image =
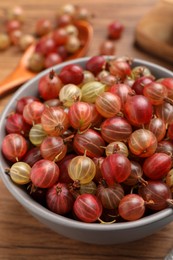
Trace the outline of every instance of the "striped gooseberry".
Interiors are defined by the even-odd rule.
[[[67,154],[63,159],[57,162],[60,172],[59,180],[58,181],[62,183],[71,183],[73,181],[70,177],[68,173],[68,166],[71,160],[75,157],[76,157],[76,154]]]
[[[41,118],[41,123],[44,130],[47,134],[54,136],[58,136],[60,135],[68,129],[69,125],[69,121],[67,113],[61,108],[59,107],[47,107],[43,112]]]
[[[81,83],[82,82],[84,77],[83,75],[83,71],[82,67],[78,66],[80,65],[71,64],[69,65],[67,65],[63,67],[59,74],[59,78],[60,78],[64,85],[69,84],[73,84],[77,85]],[[68,39],[67,42],[66,44],[68,44]]]
[[[147,158],[145,160],[143,164],[143,169],[144,173],[149,179],[154,180],[162,179],[168,173],[171,168],[172,164],[172,160],[171,155],[169,155],[165,153],[154,153],[154,154]]]
[[[26,104],[27,105],[29,103],[33,102],[34,101],[38,101],[40,100],[36,97],[34,96],[26,96],[22,97],[17,100],[16,107],[16,113],[23,114],[23,110]]]
[[[116,117],[109,118],[103,121],[103,122],[101,125],[101,134],[104,140],[109,143],[116,141],[126,141],[130,136],[132,132],[132,128],[129,122],[124,118],[116,116]]]
[[[54,184],[58,182],[59,174],[59,169],[58,165],[54,162],[49,160],[43,159],[42,159],[38,161],[32,166],[30,174],[30,178],[34,186],[41,188],[49,188],[53,186]]]
[[[130,161],[127,157],[122,154],[112,154],[110,155],[104,159],[101,165],[101,172],[103,177],[108,185],[114,185],[115,183],[119,183],[123,182],[127,179],[130,174],[131,170],[131,165]]]
[[[13,164],[9,170],[9,174],[14,183],[21,185],[22,185],[26,184],[30,182],[30,175],[31,169],[30,165],[24,162],[17,162]]]
[[[91,108],[89,104],[85,102],[78,101],[71,105],[68,112],[69,121],[71,126],[75,129],[82,131],[90,127],[92,118]]]
[[[96,76],[100,71],[102,71],[106,64],[106,60],[104,56],[100,55],[98,56],[94,56],[89,59],[86,63],[86,70],[90,71],[91,72]]]
[[[129,59],[125,57],[121,57],[123,58],[116,58],[109,61],[109,70],[111,74],[116,76],[117,78],[121,80],[126,80],[124,79],[131,75],[131,69],[129,61]]]
[[[31,125],[35,124],[39,124],[41,121],[41,116],[43,112],[45,109],[45,105],[39,101],[34,101],[24,106],[23,113],[23,117],[26,122]]]
[[[134,92],[131,87],[127,84],[123,83],[116,83],[118,84],[114,84],[110,87],[109,91],[114,94],[118,96],[119,96],[119,97],[121,101],[121,108],[123,111],[124,107],[124,103],[125,105],[127,98],[130,96],[128,95],[133,95],[134,93]]]
[[[69,107],[77,101],[80,101],[82,97],[82,93],[80,88],[76,85],[71,83],[64,85],[61,89],[59,93],[59,98],[62,103],[65,107]]]
[[[162,119],[165,123],[166,124],[172,124],[173,122],[173,105],[171,105],[171,104],[167,102],[163,102],[161,105],[155,106],[155,113],[158,118]]]
[[[99,133],[92,129],[88,129],[82,133],[76,133],[73,140],[73,147],[77,154],[83,155],[85,152],[86,150],[86,155],[89,157],[93,158],[94,157],[100,157],[104,155],[104,150],[105,142],[101,135]]]
[[[14,133],[9,133],[11,134],[6,135],[3,140],[2,145],[2,152],[5,158],[12,162],[15,162],[21,160],[22,158],[26,153],[28,149],[28,146],[26,140],[22,135]]]
[[[38,83],[38,91],[40,96],[45,100],[54,99],[52,98],[57,98],[59,94],[59,92],[63,85],[61,80],[60,79],[53,69],[49,73],[42,77],[40,79]]]
[[[47,206],[51,211],[56,213],[59,214],[64,215],[71,211],[72,207],[73,209],[74,200],[73,196],[69,190],[67,184],[58,182],[58,183],[49,188],[48,189],[46,193],[46,202]]]
[[[82,221],[88,223],[96,222],[100,217],[102,213],[103,208],[101,203],[100,201],[95,195],[91,194],[80,194],[76,199],[73,206],[73,210],[77,218]]]
[[[81,100],[85,102],[91,103],[95,103],[97,97],[106,90],[106,85],[98,81],[94,80],[95,81],[91,81],[86,83],[82,85],[81,90],[82,94],[82,98]]]
[[[32,167],[36,162],[42,159],[41,153],[40,151],[40,147],[34,147],[32,148],[26,152],[25,156],[22,159],[22,161],[28,164]]]
[[[42,142],[47,135],[45,131],[44,132],[43,128],[41,124],[36,124],[32,126],[29,132],[29,139],[33,145],[38,146],[40,146]]]
[[[172,194],[170,189],[163,181],[159,180],[148,180],[148,181],[147,185],[144,185],[140,186],[138,190],[138,194],[143,198],[145,202],[147,207],[155,211],[163,210],[164,209],[168,207],[168,205],[172,205]]]
[[[55,161],[55,162],[59,161],[64,158],[67,152],[67,146],[64,142],[62,138],[63,137],[57,136],[48,136],[46,137],[45,137],[40,146],[40,148],[41,154],[43,158],[51,161]]]
[[[132,153],[140,157],[147,157],[152,155],[156,151],[157,145],[157,140],[154,134],[150,131],[146,129],[137,129],[139,130],[135,130],[130,136],[128,142],[129,148]]]
[[[79,184],[84,184],[88,183],[93,180],[94,177],[96,172],[96,167],[94,163],[90,158],[85,155],[83,156],[77,156],[71,160],[68,166],[68,172],[71,179],[75,182],[75,181],[79,181],[81,183]]]
[[[149,100],[149,99],[142,95],[134,95],[128,97],[126,102],[124,106],[124,111],[125,115],[129,122],[133,125],[138,126],[149,123],[151,119],[153,114],[153,110],[152,105]]]
[[[121,185],[117,183],[111,186],[109,186],[103,181],[98,185],[97,190],[96,196],[98,197],[102,204],[104,208],[109,209],[116,209],[118,206],[121,200],[124,196],[124,191]]]
[[[147,97],[150,101],[152,104],[153,105],[159,105],[163,103],[165,101],[166,101],[168,93],[167,88],[162,84],[158,82],[154,81],[152,81],[152,82],[144,86],[143,91],[143,95]]]
[[[129,195],[125,195],[120,202],[118,208],[118,212],[120,216],[124,219],[128,221],[133,221],[139,219],[144,215],[146,207],[145,206],[145,202],[143,198],[137,194],[127,194]]]
[[[166,126],[165,122],[162,119],[155,117],[151,119],[149,123],[150,124],[145,125],[145,128],[151,131],[156,137],[158,142],[162,140],[165,136],[166,132]]]
[[[23,116],[21,114],[17,113],[13,113],[11,114],[7,117],[5,125],[5,130],[6,128],[7,133],[13,133],[22,134],[24,136],[28,136],[31,126],[32,125],[27,124],[23,118]]]
[[[113,142],[112,142],[108,144],[105,148],[105,150],[106,156],[110,156],[109,155],[117,153],[125,155],[127,158],[129,154],[129,153],[127,145],[123,142],[117,141]]]
[[[110,92],[104,92],[100,94],[99,94],[95,101],[95,104],[96,108],[101,115],[105,118],[108,118],[116,116],[118,112],[120,112],[121,107],[121,103],[120,98],[116,95]]]

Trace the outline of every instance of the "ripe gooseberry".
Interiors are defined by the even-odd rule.
[[[144,124],[149,123],[152,117],[153,111],[152,105],[149,100],[149,99],[142,95],[136,95],[132,96],[129,96],[124,106],[124,111],[125,115],[129,122],[133,125],[139,126]]]
[[[59,168],[57,164],[56,163],[49,160],[43,159],[42,159],[38,161],[32,166],[30,174],[30,178],[34,186],[41,188],[49,188],[53,186],[58,180],[59,176]]]
[[[166,124],[172,124],[173,122],[173,105],[171,105],[171,104],[167,102],[163,102],[161,105],[155,106],[155,113],[158,118],[162,119],[165,123]]]
[[[132,88],[135,92],[137,95],[141,95],[143,94],[143,90],[144,86],[152,82],[153,81],[153,77],[151,76],[143,76],[138,78],[134,81],[134,82],[132,86]]]
[[[147,207],[155,211],[157,211],[162,210],[166,208],[171,204],[172,204],[172,194],[169,187],[162,181],[158,180],[149,180],[147,185],[143,185],[139,188],[138,192],[143,199],[145,200],[146,204]]]
[[[54,70],[51,70],[49,73],[42,77],[40,79],[38,83],[38,87],[39,95],[45,100],[54,99],[52,98],[57,98],[59,94],[59,92],[62,86],[63,86],[61,81],[59,77],[55,74]]]
[[[6,135],[3,140],[2,145],[2,152],[5,158],[12,162],[15,162],[21,160],[24,155],[26,154],[28,148],[26,140],[22,135],[14,133],[9,133],[11,134]]]
[[[74,128],[80,131],[82,131],[86,129],[91,126],[91,124],[92,116],[91,111],[92,113],[91,108],[89,104],[85,102],[77,101],[79,102],[75,102],[72,106],[70,106],[68,113],[70,125]]]
[[[47,34],[53,30],[53,26],[50,20],[48,19],[43,18],[38,20],[37,21],[35,27],[35,32],[38,37],[39,35],[39,37]]]
[[[172,164],[172,160],[171,155],[169,155],[165,153],[155,153],[149,157],[145,159],[143,166],[143,170],[145,175],[152,180],[157,180],[162,178],[168,173],[171,168]]]
[[[129,138],[132,133],[132,128],[129,122],[124,118],[116,116],[116,117],[109,118],[103,121],[103,122],[101,125],[101,134],[104,140],[109,143],[116,141],[125,141]]]
[[[120,216],[124,219],[129,221],[133,221],[139,219],[144,215],[145,211],[145,203],[144,199],[140,196],[136,194],[129,194],[125,196],[124,196],[120,202],[118,208],[118,212]]]
[[[124,26],[118,21],[115,21],[111,22],[108,26],[108,37],[115,40],[116,38],[116,40],[120,38],[124,29]]]
[[[91,223],[97,221],[100,217],[102,213],[102,205],[98,198],[95,195],[91,194],[82,194],[78,196],[75,201],[73,207],[74,212],[78,219],[82,221],[87,223]]]
[[[162,140],[165,136],[166,132],[166,125],[162,119],[155,117],[156,118],[152,118],[149,123],[150,124],[145,125],[145,128],[149,130],[154,133],[154,134],[156,137],[158,142]]]
[[[64,143],[63,139],[59,136],[48,136],[46,137],[45,137],[41,144],[40,149],[42,157],[45,159],[56,162],[59,161],[64,158],[67,152],[67,145],[65,144]]]
[[[115,46],[113,42],[109,40],[105,40],[107,41],[103,41],[100,46],[99,54],[102,55],[114,55],[115,53]]]
[[[127,146],[124,142],[116,141],[117,142],[112,142],[108,144],[105,148],[105,150],[106,156],[110,156],[109,155],[117,153],[125,155],[127,158],[129,154],[129,152]]]
[[[18,113],[14,113],[12,114],[11,114],[7,117],[5,125],[5,130],[6,128],[7,133],[13,133],[22,134],[24,136],[28,136],[31,126],[32,125],[27,124],[24,120],[22,115]]]
[[[24,96],[26,97],[21,97],[21,98],[17,100],[16,107],[16,113],[23,114],[23,110],[26,104],[27,105],[29,103],[33,102],[34,101],[39,101],[39,99],[37,97],[33,96]]]
[[[69,212],[70,212],[73,207],[74,201],[73,195],[70,192],[68,188],[67,184],[58,182],[58,183],[54,185],[47,190],[46,197],[46,202],[47,206],[51,211],[61,215],[63,215]]]
[[[156,151],[157,145],[157,140],[154,134],[150,131],[146,129],[139,129],[137,130],[136,130],[131,134],[129,138],[128,143],[130,150],[133,154],[138,156],[141,157],[147,157],[152,155]]]
[[[173,78],[163,78],[158,81],[163,84],[165,86],[166,86],[168,93],[168,98],[173,99]]]
[[[125,58],[116,58],[118,59],[113,59],[109,61],[109,70],[111,74],[115,76],[119,79],[121,80],[125,80],[127,77],[131,75],[131,68],[129,62],[129,60]]]
[[[81,83],[83,80],[83,70],[79,65],[69,64],[71,65],[64,66],[62,70],[61,70],[59,74],[59,78],[60,78],[64,85],[69,84],[73,84],[77,85]]]
[[[24,106],[23,113],[23,117],[26,122],[31,125],[36,124],[42,123],[41,122],[41,116],[43,112],[45,109],[45,105],[39,101],[34,101]]]
[[[104,56],[98,55],[100,56],[94,56],[89,59],[86,63],[86,70],[90,71],[91,72],[96,76],[99,72],[103,70],[106,64],[106,60]]]
[[[173,124],[171,124],[168,126],[168,130],[167,134],[169,139],[173,140]]]
[[[41,116],[41,123],[44,130],[47,134],[54,136],[58,136],[65,132],[68,129],[69,125],[69,121],[67,113],[61,108],[59,107],[47,107],[43,112]]]
[[[121,101],[121,110],[124,110],[124,104],[126,103],[127,99],[129,96],[130,95],[134,95],[134,93],[131,87],[124,83],[116,83],[118,84],[114,84],[110,87],[109,91],[114,94],[118,96],[119,96],[119,97]]]
[[[90,181],[89,183],[83,184],[80,185],[80,191],[79,189],[80,194],[86,194],[84,193],[94,194],[95,196],[97,189],[97,187],[94,181]]]
[[[165,101],[166,101],[168,93],[167,88],[162,84],[158,82],[153,81],[153,82],[150,83],[144,86],[143,91],[144,96],[146,96],[150,101],[153,105],[159,105],[163,103]]]
[[[76,154],[66,154],[64,158],[60,161],[57,162],[58,166],[59,166],[60,174],[59,178],[59,182],[64,183],[71,183],[73,181],[70,177],[68,173],[68,166],[71,160],[75,157],[76,157]]]
[[[92,129],[88,129],[82,133],[76,133],[73,140],[73,147],[77,154],[83,155],[86,151],[86,155],[91,158],[95,157],[99,157],[103,156],[104,152],[105,141],[103,139],[99,133]]]
[[[121,185],[117,183],[109,187],[110,186],[106,185],[104,181],[102,181],[101,184],[98,185],[97,190],[96,196],[98,197],[102,204],[104,208],[109,209],[113,209],[117,208],[121,200],[124,196],[124,191]]]
[[[128,177],[130,175],[131,169],[131,164],[128,158],[122,154],[112,154],[110,155],[104,159],[101,165],[101,172],[103,177],[108,185],[113,185],[117,182],[118,183],[124,182]]]
[[[116,116],[118,112],[120,112],[121,107],[121,103],[120,98],[116,95],[112,93],[108,92],[103,92],[96,98],[95,103],[96,108],[101,115],[106,118],[108,118]]]
[[[136,185],[138,183],[145,183],[143,184],[148,183],[142,178],[143,174],[143,170],[141,166],[138,162],[130,160],[132,161],[130,161],[131,163],[131,172],[127,179],[123,182],[125,185],[132,186]]]
[[[26,152],[25,156],[22,159],[22,161],[28,164],[32,167],[36,162],[42,159],[41,153],[40,151],[40,147],[34,147],[32,148]]]

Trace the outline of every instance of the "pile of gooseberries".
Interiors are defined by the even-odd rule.
[[[49,17],[38,18],[34,22],[33,26],[28,26],[27,21],[25,14],[25,10],[20,6],[16,6],[9,8],[4,9],[2,12],[2,18],[3,30],[0,34],[0,51],[4,51],[12,46],[19,51],[23,52],[30,46],[34,43],[36,45],[31,56],[28,61],[28,69],[34,72],[39,72],[47,68],[51,67],[60,63],[68,58],[75,53],[81,48],[83,44],[81,40],[79,29],[76,23],[77,21],[82,20],[88,21],[91,16],[90,12],[84,7],[78,5],[74,5],[69,3],[62,6]]]
[[[94,56],[88,59],[83,67],[76,63],[67,64],[59,71],[55,73],[52,69],[39,79],[37,87],[37,96],[25,96],[16,101],[16,109],[10,113],[5,122],[5,128],[6,134],[3,140],[1,149],[4,157],[7,161],[9,166],[5,171],[16,185],[21,185],[33,199],[55,213],[80,221],[87,222],[110,223],[128,221],[134,221],[148,215],[172,206],[173,176],[172,158],[173,150],[173,118],[172,114],[173,104],[173,78],[156,78],[150,69],[142,65],[134,66],[133,60],[123,57]]]

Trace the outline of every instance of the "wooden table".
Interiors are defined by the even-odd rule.
[[[108,246],[103,246],[91,245],[71,240],[53,232],[40,223],[27,213],[23,207],[17,202],[7,190],[0,179],[0,259],[4,260],[9,259],[62,259],[79,260],[90,259],[100,260],[111,259],[120,259],[124,260],[131,259],[162,259],[173,246],[173,223],[170,224],[161,231],[140,241],[130,243],[122,245]],[[107,24],[116,19],[122,22],[126,28],[121,39],[115,42],[117,56],[126,55],[133,57],[143,58],[149,61],[153,61],[170,69],[173,69],[173,65],[167,63],[145,53],[134,45],[134,33],[135,27],[140,18],[148,12],[157,1],[155,0],[94,0],[72,1],[64,0],[44,0],[40,1],[30,0],[16,0],[15,4],[22,6],[25,12],[25,23],[24,27],[26,31],[33,31],[36,19],[43,17],[52,17],[64,3],[78,3],[83,6],[88,8],[94,15],[92,22],[94,30],[94,38],[87,55],[94,55],[98,54],[98,49],[100,44],[106,37]],[[0,54],[0,78],[1,80],[11,72],[15,67],[21,55],[15,48],[14,48]],[[0,99],[0,113],[14,94],[12,93]],[[7,0],[5,1],[0,1],[0,20],[2,9],[15,5],[13,0]],[[1,29],[3,28],[1,23]]]

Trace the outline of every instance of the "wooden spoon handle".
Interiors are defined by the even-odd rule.
[[[16,69],[1,82],[0,83],[0,98],[5,94],[8,92],[9,92],[14,89],[18,86],[22,84],[28,80],[34,77],[36,74],[30,71],[20,67],[16,67]]]

